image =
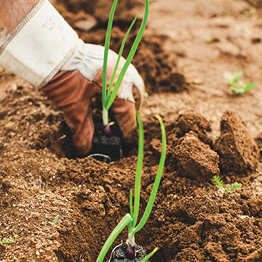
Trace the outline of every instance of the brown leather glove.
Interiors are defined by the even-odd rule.
[[[73,142],[80,155],[87,155],[90,151],[92,147],[92,140],[94,132],[94,125],[92,117],[91,101],[96,95],[101,101],[101,96],[103,53],[103,47],[89,44],[84,44],[81,40],[74,54],[60,71],[52,79],[42,90],[53,102],[55,106],[63,111],[65,120],[73,134]],[[144,84],[142,78],[134,67],[130,65],[119,90],[118,95],[114,101],[110,109],[113,114],[115,120],[122,132],[122,139],[124,144],[131,144],[134,140],[134,132],[137,126],[136,121],[136,111],[140,108],[142,101],[144,89]],[[107,86],[109,84],[118,55],[110,50],[109,52],[107,70]],[[116,80],[125,61],[122,57],[121,59],[115,80]]]

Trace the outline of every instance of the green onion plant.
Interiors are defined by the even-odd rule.
[[[128,245],[126,253],[126,257],[129,259],[134,259],[136,255],[135,248],[135,234],[144,226],[148,219],[152,209],[160,183],[165,161],[166,155],[166,137],[164,125],[162,120],[159,115],[157,117],[159,121],[161,129],[162,137],[162,151],[161,155],[158,169],[151,193],[145,210],[143,215],[139,223],[137,223],[139,213],[140,199],[141,176],[143,163],[144,141],[143,127],[141,118],[138,112],[137,119],[139,132],[138,139],[138,156],[136,172],[135,180],[134,195],[134,200],[132,189],[130,191],[130,213],[126,214],[121,220],[112,232],[105,243],[96,261],[97,262],[102,262],[109,249],[113,243],[116,238],[125,227],[128,227],[128,239],[127,241]],[[144,258],[141,262],[147,261],[158,249],[154,249],[148,256]]]
[[[107,69],[107,64],[110,40],[114,14],[118,0],[114,0],[111,10],[108,23],[105,41],[104,56],[103,70],[102,77],[102,105],[103,109],[102,116],[103,124],[105,128],[105,133],[109,135],[111,133],[109,124],[108,123],[108,111],[112,104],[116,96],[121,84],[125,74],[134,56],[147,24],[149,9],[149,0],[145,0],[145,7],[144,16],[138,33],[135,39],[130,51],[117,79],[114,88],[113,87],[114,80],[117,70],[124,48],[126,40],[133,26],[137,19],[138,14],[134,19],[129,28],[122,42],[119,53],[117,61],[109,84],[108,91],[106,81]]]

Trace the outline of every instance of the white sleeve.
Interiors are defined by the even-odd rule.
[[[40,0],[40,1],[19,24],[14,31],[10,32],[5,30],[0,41],[0,65],[8,70],[12,72],[34,85],[41,88],[46,85],[61,68],[73,54],[75,50],[78,38],[76,33],[50,3],[48,0]]]

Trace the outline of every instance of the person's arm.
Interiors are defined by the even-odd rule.
[[[10,33],[11,32],[16,28],[16,27],[35,5],[40,1],[38,0],[0,0],[0,18]]]
[[[65,120],[72,132],[74,145],[80,155],[88,155],[92,148],[92,142],[94,131],[91,103],[94,97],[101,97],[102,74],[104,58],[104,47],[84,43],[73,29],[64,19],[48,0],[0,0],[0,17],[7,28],[0,38],[0,66],[12,72],[42,90],[54,103],[58,108],[64,112]],[[122,132],[122,139],[125,144],[133,144],[135,136],[133,134],[136,129],[136,113],[142,102],[144,91],[144,82],[134,66],[130,65],[115,100],[110,109],[114,115],[114,119]],[[108,78],[106,82],[108,87],[118,56],[115,52],[109,51],[107,73]],[[121,59],[115,78],[116,80],[125,61]]]

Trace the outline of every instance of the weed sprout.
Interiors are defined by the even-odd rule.
[[[14,243],[14,241],[10,239],[6,239],[8,240],[5,239],[1,241],[0,242],[0,243],[5,244],[10,244]]]
[[[59,217],[59,215],[58,215],[54,218],[53,222],[47,222],[50,224],[55,225]]]
[[[217,174],[215,177],[214,175],[214,179],[213,177],[215,183],[216,183],[215,187],[219,188],[221,191],[227,193],[225,194],[231,193],[238,190],[238,189],[242,187],[242,184],[237,182],[235,182],[231,187],[228,183],[224,188],[224,184],[220,177]]]
[[[242,95],[246,92],[250,90],[257,85],[254,83],[253,82],[245,84],[241,81],[238,79],[243,75],[243,71],[238,71],[240,72],[236,72],[233,74],[231,74],[227,72],[223,74],[223,76],[227,83],[230,87],[229,89],[229,93],[234,93]]]

